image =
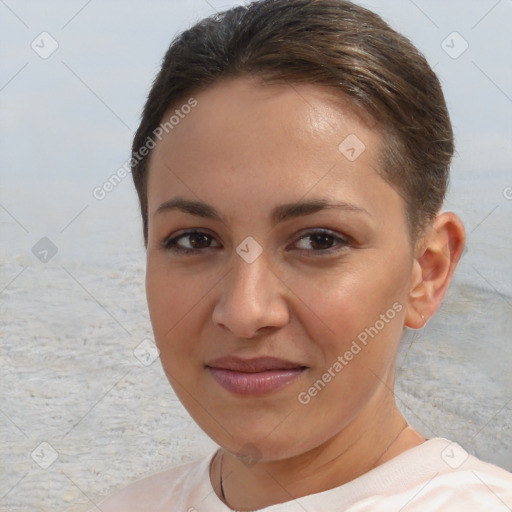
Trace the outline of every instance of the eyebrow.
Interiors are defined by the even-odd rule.
[[[162,203],[155,212],[155,216],[162,213],[175,210],[178,210],[191,215],[222,221],[224,220],[220,213],[216,209],[209,205],[200,201],[187,200],[179,197]]]
[[[274,208],[271,215],[271,218],[274,223],[282,222],[291,218],[295,218],[311,214],[328,209],[337,209],[350,212],[361,213],[370,216],[369,212],[363,208],[346,202],[342,202],[338,201],[334,202],[324,199],[313,199],[315,200],[304,201],[282,205]]]
[[[366,215],[371,217],[370,213],[363,208],[346,202],[334,202],[323,199],[313,199],[315,200],[302,201],[276,206],[271,213],[271,219],[274,224],[279,223],[292,218],[296,218],[308,215],[328,209],[337,209]],[[161,204],[156,210],[155,215],[175,210],[181,211],[187,214],[220,221],[225,222],[224,217],[212,206],[200,201],[190,200],[178,197]]]

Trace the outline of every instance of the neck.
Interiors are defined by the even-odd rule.
[[[349,425],[320,446],[310,451],[282,460],[265,460],[249,465],[229,452],[221,451],[212,468],[212,481],[219,497],[231,508],[242,511],[254,510],[285,502],[295,498],[320,492],[340,486],[364,474],[407,450],[424,442],[424,438],[407,425],[393,400],[387,404],[377,401],[378,412],[373,406],[364,411]]]

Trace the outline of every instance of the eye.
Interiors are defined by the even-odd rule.
[[[322,253],[329,253],[343,249],[350,245],[350,239],[347,237],[342,237],[326,230],[316,230],[305,233],[295,244],[295,247],[302,251]]]
[[[175,236],[168,238],[162,242],[162,247],[166,250],[178,253],[187,254],[200,253],[202,250],[220,246],[213,236],[206,232],[195,230],[193,231],[183,232]]]

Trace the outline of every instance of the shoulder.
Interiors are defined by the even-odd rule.
[[[395,475],[402,473],[401,478],[394,478],[393,491],[385,499],[394,507],[399,504],[403,507],[407,502],[407,510],[420,512],[434,510],[441,512],[454,512],[470,510],[500,510],[507,511],[512,509],[512,473],[494,465],[480,460],[469,454],[458,444],[442,438],[436,438],[427,442],[420,448],[405,454],[401,462],[399,457],[396,463],[407,462],[400,468],[394,466]]]
[[[452,443],[447,447],[442,460],[449,467],[435,476],[432,482],[432,496],[444,496],[443,508],[439,510],[460,510],[452,505],[459,507],[466,506],[473,509],[480,510],[479,506],[489,508],[494,511],[502,510],[507,511],[512,509],[512,473],[492,464],[488,463],[468,454],[456,443]]]
[[[139,480],[124,488],[114,494],[99,505],[102,512],[141,512],[167,510],[187,510],[187,501],[192,501],[199,495],[210,487],[209,476],[209,467],[213,454],[210,454],[197,460],[174,467]]]

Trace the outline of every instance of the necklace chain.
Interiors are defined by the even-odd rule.
[[[227,502],[224,489],[223,482],[223,467],[224,453],[219,452],[220,458],[219,464],[220,486],[221,497],[224,503],[227,505]],[[391,447],[397,440],[401,435],[409,426],[406,421],[404,426],[397,435],[391,442],[376,462],[370,469],[372,469],[378,466],[379,462],[389,450]]]
[[[393,439],[385,450],[377,460],[376,463],[369,469],[373,469],[378,466],[381,460],[389,450],[391,447],[398,439],[402,434],[409,426],[407,422],[405,422],[405,424],[402,428],[398,433],[394,439]]]
[[[220,485],[221,497],[225,504],[227,504],[223,484],[223,473],[222,473],[224,454],[220,453],[219,471],[220,475]]]

